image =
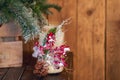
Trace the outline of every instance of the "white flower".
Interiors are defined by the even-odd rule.
[[[39,51],[37,46],[36,46],[34,47],[33,48],[34,52],[33,52],[32,56],[36,58],[38,57]]]
[[[38,57],[38,52],[35,52],[31,55],[36,58]]]
[[[64,48],[64,52],[70,51],[70,48]]]
[[[50,39],[49,42],[53,42],[54,40],[55,39]]]
[[[33,48],[34,51],[38,50],[38,48],[39,47],[35,46]]]
[[[63,63],[59,63],[59,66],[64,66]]]

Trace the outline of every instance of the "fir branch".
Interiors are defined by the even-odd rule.
[[[28,9],[26,7],[19,3],[17,5],[15,4],[17,3],[13,4],[12,9],[10,9],[12,14],[13,14],[15,19],[21,26],[23,36],[26,41],[30,40],[37,36],[38,35],[40,31],[39,32],[40,28],[39,25],[37,23],[37,19],[33,17],[32,18],[32,14],[30,14]],[[20,7],[22,8],[19,8]]]
[[[40,30],[44,25],[48,24],[46,19],[43,15],[43,13],[49,15],[47,14],[51,14],[53,12],[49,11],[49,8],[53,8],[59,11],[60,11],[61,7],[60,9],[60,6],[53,4],[49,4],[48,5],[47,0],[0,0],[0,24],[9,22],[10,20],[14,20],[20,24],[21,26],[22,33],[25,40],[27,41],[33,38],[38,35],[39,35],[40,31]]]
[[[58,11],[62,10],[61,9],[61,7],[55,4],[45,4],[47,5],[42,5],[44,6],[40,8],[42,9],[40,9],[43,13],[47,15],[52,14],[53,14],[49,9],[49,8],[53,8],[57,10]]]
[[[8,17],[5,15],[1,13],[0,14],[0,24],[7,23],[8,21]]]
[[[48,33],[46,33],[42,31],[39,35],[41,35],[39,37],[39,41],[42,46],[44,46],[46,42],[46,38],[45,38],[47,34]]]

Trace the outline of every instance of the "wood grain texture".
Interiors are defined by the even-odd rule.
[[[36,78],[34,74],[33,73],[33,69],[35,68],[28,66],[25,68],[25,70],[22,77],[21,76],[21,80],[36,80]]]
[[[23,56],[22,58],[23,53],[22,55],[23,51],[22,46],[22,41],[16,41],[14,42],[0,42],[0,67],[13,67],[22,66],[22,62]]]
[[[10,68],[6,74],[3,78],[2,80],[20,80],[21,76],[22,76],[24,69],[24,67],[18,67],[14,68]]]
[[[27,54],[32,55],[33,51],[33,47],[35,43],[35,41],[30,41],[26,43],[23,42],[23,53]]]
[[[93,27],[93,35],[92,39],[93,37],[93,43],[92,41],[93,45],[93,80],[105,80],[105,0],[94,0],[94,11],[95,9],[93,16],[94,14]]]
[[[0,37],[11,37],[20,36],[21,35],[21,31],[19,30],[21,30],[19,26],[12,21],[6,24],[3,24],[0,28]]]
[[[104,58],[104,53],[105,55],[104,49],[105,33],[105,1],[103,0],[82,0],[78,0],[78,18],[78,29],[77,34],[78,34],[77,38],[78,43],[77,45],[78,49],[77,52],[77,56],[79,56],[79,58],[77,64],[78,73],[77,71],[78,74],[79,72],[77,80],[81,79],[84,80],[104,80],[105,69]]]
[[[4,76],[5,76],[9,69],[7,68],[1,68],[0,71],[0,80],[2,80]]]
[[[90,0],[92,1],[87,0],[83,0],[81,1],[79,0],[78,3],[79,4],[78,7],[78,14],[79,12],[78,17],[78,32],[77,30],[78,37],[77,35],[78,42],[77,46],[78,48],[77,52],[77,56],[80,56],[78,57],[77,66],[78,72],[76,72],[80,74],[77,74],[77,80],[81,79],[84,80],[93,80],[93,46],[92,39],[93,41],[92,37],[93,23],[94,15],[93,17],[94,11],[93,13],[94,5],[94,0]],[[88,5],[88,1],[89,1],[89,3]]]
[[[120,4],[120,0],[107,0],[107,36],[106,51],[106,80],[120,80],[120,75],[119,77],[120,71],[120,9],[119,11]]]
[[[18,38],[21,34],[20,27],[13,21],[10,22],[6,24],[3,24],[0,28],[0,68],[7,67],[13,67],[22,66],[22,58],[23,60],[22,56],[23,52],[22,41],[17,41],[19,40]]]
[[[0,42],[7,42],[16,41],[16,37],[0,37]]]

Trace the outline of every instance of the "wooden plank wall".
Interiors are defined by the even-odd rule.
[[[72,23],[66,26],[65,25],[65,30],[67,30],[67,32],[65,34],[65,39],[70,47],[72,52],[74,53],[74,80],[105,80],[106,77],[106,80],[120,80],[120,75],[119,77],[120,71],[120,56],[119,52],[120,48],[120,41],[119,37],[120,33],[119,28],[120,30],[120,13],[119,9],[120,5],[120,1],[118,0],[68,0],[70,1],[64,0],[49,0],[49,2],[61,5],[62,6],[62,10],[59,14],[56,10],[51,9],[54,13],[54,15],[48,16],[48,19],[51,24],[53,24],[57,25],[61,23],[64,20],[70,17],[72,18]],[[32,52],[32,49],[34,42],[27,43],[29,44],[24,45],[24,52]]]
[[[62,6],[62,10],[59,14],[56,10],[51,9],[54,13],[54,15],[47,16],[49,17],[48,18],[49,23],[56,25],[58,25],[64,20],[70,17],[72,18],[72,20],[71,24],[65,26],[65,30],[67,30],[67,32],[65,34],[65,40],[67,41],[66,44],[70,46],[72,53],[73,51],[74,59],[74,80],[120,80],[120,75],[119,77],[120,71],[120,45],[120,36],[119,38],[120,33],[119,28],[120,30],[120,11],[119,9],[120,5],[120,1],[118,0],[68,0],[49,0],[49,2],[61,5]],[[31,57],[31,53],[33,52],[32,48],[35,42],[31,41],[26,44],[25,43],[23,48],[25,56],[24,58],[27,63],[29,61],[26,61],[26,57],[30,59],[32,59]],[[26,55],[26,52],[27,53],[29,54]],[[7,32],[3,33],[6,34],[6,33]]]
[[[74,54],[74,80],[104,80],[105,76],[105,63],[104,65],[105,53],[105,32],[105,0],[68,0],[70,1],[64,0],[48,0],[52,3],[56,3],[62,6],[62,11],[59,13],[53,10],[54,11],[54,15],[48,17],[50,23],[58,25],[61,22],[65,19],[71,17],[72,17],[72,22],[69,26],[68,24],[65,29],[67,29],[68,30],[65,35],[65,39],[70,47]]]
[[[78,61],[79,66],[77,68],[79,69],[77,73],[79,73],[78,76],[80,76],[77,80],[81,79],[84,80],[104,80],[105,75],[105,69],[104,58],[105,50],[104,46],[105,40],[105,1],[103,0],[78,0],[78,27],[77,25],[78,31],[77,30],[78,34],[78,42],[77,46],[78,48],[77,52],[78,51],[77,55],[79,56]]]
[[[107,41],[106,46],[106,80],[120,80],[120,75],[119,77],[120,73],[120,0],[107,0],[107,15],[106,13],[107,17],[107,24],[106,26],[107,30],[106,28],[107,32],[107,38],[106,43]]]

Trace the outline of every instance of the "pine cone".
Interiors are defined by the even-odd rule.
[[[48,72],[48,64],[45,62],[41,61],[37,61],[36,65],[35,63],[35,68],[33,72],[35,74],[39,76],[46,76]]]

